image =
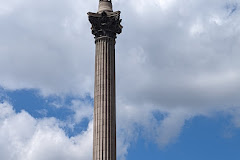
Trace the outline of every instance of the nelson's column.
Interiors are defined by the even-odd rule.
[[[94,100],[94,119],[93,142],[93,160],[116,160],[116,107],[115,74],[115,44],[116,34],[120,34],[122,30],[120,15],[120,11],[113,12],[112,8],[112,4],[111,0],[99,0],[99,8],[97,13],[88,13],[89,20],[92,25],[92,33],[95,37],[96,50],[95,57],[95,77]]]

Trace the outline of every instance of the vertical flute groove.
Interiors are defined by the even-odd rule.
[[[95,96],[94,103],[94,129],[93,156],[93,160],[116,160],[115,155],[116,145],[115,140],[116,136],[115,103],[115,78],[114,63],[115,65],[114,56],[115,52],[114,51],[115,46],[114,39],[106,37],[104,37],[96,40],[95,71],[95,83],[94,98]]]

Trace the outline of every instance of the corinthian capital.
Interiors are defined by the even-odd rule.
[[[113,38],[116,38],[116,34],[120,34],[122,30],[123,26],[122,28],[120,16],[120,11],[114,12],[104,11],[100,13],[93,13],[89,12],[88,14],[89,20],[92,25],[92,34],[96,36],[94,37],[97,38],[105,36]]]

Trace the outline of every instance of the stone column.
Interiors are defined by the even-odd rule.
[[[122,30],[120,15],[120,11],[112,12],[110,7],[103,6],[103,4],[112,3],[108,0],[104,1],[105,0],[100,1],[99,12],[95,13],[88,13],[90,23],[92,24],[92,34],[95,35],[96,50],[95,57],[95,77],[94,100],[94,116],[93,151],[93,160],[116,160],[116,101],[115,78],[115,44],[116,34],[120,34]],[[109,8],[105,11],[104,8]]]
[[[95,67],[95,80],[94,103],[94,125],[93,156],[93,160],[116,160],[116,116],[115,85],[115,39],[108,37],[101,37],[96,39],[96,44]]]

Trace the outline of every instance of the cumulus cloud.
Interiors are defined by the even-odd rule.
[[[13,0],[9,1],[0,1],[0,6],[11,9],[11,12],[0,15],[0,32],[2,36],[0,40],[1,69],[0,70],[1,75],[0,82],[2,87],[13,90],[27,88],[39,88],[43,95],[47,96],[51,94],[72,94],[84,96],[86,93],[91,94],[93,89],[93,78],[94,65],[89,65],[94,63],[94,46],[94,41],[90,31],[90,25],[87,19],[87,11],[92,9],[91,5],[92,1],[88,1],[84,3],[80,1],[69,1],[63,0],[50,2],[45,0],[37,2],[32,0],[24,0],[20,1]]]
[[[123,1],[118,2],[119,8],[123,8],[123,17],[125,25],[123,35],[120,36],[117,46],[117,76],[118,114],[119,121],[127,121],[144,128],[143,135],[153,137],[153,140],[163,147],[174,141],[181,132],[182,127],[186,121],[199,115],[206,116],[211,116],[212,113],[223,112],[232,115],[235,126],[238,122],[239,113],[235,111],[235,115],[229,112],[233,108],[238,110],[240,106],[239,95],[240,80],[239,77],[239,41],[240,43],[239,10],[235,7],[239,5],[240,1],[236,0],[232,1],[218,1],[214,0],[208,1],[152,1],[145,1],[144,7],[136,9],[132,6],[123,7],[124,3]],[[157,111],[165,114],[160,121],[152,114]],[[137,6],[143,4],[138,2]]]
[[[92,122],[90,122],[87,130],[76,136],[69,138],[61,127],[64,123],[54,118],[36,119],[24,111],[17,113],[14,111],[12,106],[5,102],[0,104],[1,115],[0,118],[0,145],[1,149],[0,153],[0,159],[9,160],[54,160],[52,159],[66,160],[85,159],[83,160],[91,159],[92,155]]]
[[[224,22],[224,25],[218,26],[209,22],[209,20],[213,18],[211,14],[205,16],[203,13],[195,13],[201,9],[197,9],[194,13],[192,8],[195,8],[198,3],[192,2],[192,7],[188,8],[184,8],[189,15],[185,15],[176,11],[168,15],[168,17],[153,9],[152,11],[145,12],[145,15],[136,19],[134,23],[137,23],[139,27],[135,27],[135,25],[128,25],[126,30],[127,34],[131,34],[130,32],[140,33],[128,37],[132,40],[132,45],[127,45],[129,50],[126,53],[120,46],[121,53],[118,54],[119,75],[125,73],[129,73],[119,83],[136,81],[133,77],[129,77],[131,72],[135,77],[137,74],[145,80],[146,80],[145,85],[140,84],[136,87],[141,89],[150,88],[149,90],[154,92],[161,87],[164,93],[167,87],[170,90],[174,88],[178,93],[180,87],[187,88],[194,91],[195,87],[203,86],[203,89],[217,83],[216,85],[221,87],[218,83],[238,83],[238,63],[234,60],[238,55],[237,45],[239,41],[239,38],[233,38],[235,34],[239,34],[239,30],[235,25],[238,15],[228,18],[224,17],[224,13],[228,12],[222,8],[224,3],[216,3],[220,11],[210,8],[208,12],[216,12]],[[121,65],[122,59],[126,60],[127,65]],[[150,15],[155,14],[157,14],[158,18],[153,17],[152,20]],[[136,60],[143,58],[145,61],[136,62]],[[134,97],[136,94],[125,92]],[[198,35],[192,38],[192,32]],[[138,81],[134,86],[144,82]],[[120,88],[121,89],[125,89],[125,83]],[[178,4],[179,8],[183,8],[182,4]],[[155,86],[153,87],[149,88],[150,84]],[[199,8],[204,7],[203,3]],[[171,20],[166,20],[169,16]],[[135,50],[135,55],[131,52]],[[190,15],[192,11],[194,15]],[[129,18],[127,14],[125,18]],[[145,94],[143,91],[139,93]],[[224,32],[220,34],[221,31],[225,31]],[[229,63],[230,61],[236,63]],[[170,29],[167,27],[173,27]],[[141,47],[141,50],[137,49]],[[164,89],[163,87],[167,85]]]

